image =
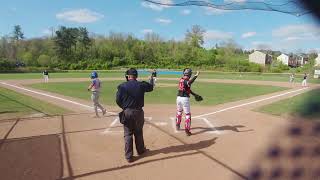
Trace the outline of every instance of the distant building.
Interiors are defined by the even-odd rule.
[[[320,53],[319,53],[317,58],[315,60],[315,66],[320,66]]]
[[[264,53],[259,51],[255,51],[249,55],[249,62],[251,62],[263,65],[265,66],[267,64],[271,64],[272,62],[272,56],[266,53]]]
[[[309,59],[307,55],[303,54],[298,55],[294,56],[297,60],[297,64],[298,66],[302,66],[308,63]]]
[[[302,66],[308,62],[308,58],[307,56],[302,54],[298,55],[294,55],[292,54],[288,55],[283,53],[281,55],[277,57],[277,60],[281,62],[285,65],[292,67],[297,67]]]
[[[289,55],[285,54],[282,53],[281,55],[277,57],[277,60],[281,62],[285,65],[289,65],[289,57],[290,59]]]

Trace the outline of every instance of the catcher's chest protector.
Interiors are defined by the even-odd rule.
[[[184,83],[186,79],[188,82],[188,79],[186,78],[181,78],[179,82],[179,91],[180,91],[189,95],[191,91],[191,90],[190,86],[189,86]]]

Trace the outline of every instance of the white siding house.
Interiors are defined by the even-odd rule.
[[[315,66],[320,66],[320,53],[319,53],[317,58],[315,60]]]
[[[277,57],[277,60],[281,62],[285,65],[289,65],[289,56],[285,54],[281,54],[281,55]]]
[[[249,62],[251,62],[263,65],[270,64],[271,64],[272,60],[272,56],[262,52],[259,51],[255,51],[249,55]]]

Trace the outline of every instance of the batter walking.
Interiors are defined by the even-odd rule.
[[[102,112],[104,116],[106,114],[106,110],[99,102],[100,90],[101,86],[101,82],[98,78],[98,73],[95,71],[94,70],[91,74],[91,77],[92,81],[87,90],[92,92],[91,99],[93,102],[95,113],[96,114],[95,117],[99,117],[98,111],[98,107]]]
[[[144,117],[144,113],[143,109],[144,105],[144,98],[145,92],[149,92],[153,91],[154,82],[152,76],[148,82],[143,81],[141,82],[137,81],[138,73],[136,69],[132,68],[126,71],[126,76],[127,82],[122,83],[118,86],[118,90],[116,96],[116,102],[120,108],[124,109],[119,115],[120,121],[123,125],[124,129],[125,151],[125,157],[128,163],[134,162],[133,157],[133,137],[134,135],[136,148],[138,155],[141,155],[147,151],[145,147],[143,135]]]
[[[190,101],[190,94],[192,94],[191,87],[192,83],[195,81],[199,74],[199,72],[197,72],[195,76],[191,79],[192,71],[190,68],[187,68],[183,70],[183,76],[179,81],[179,86],[176,103],[177,103],[176,123],[176,129],[180,131],[180,127],[182,116],[182,112],[186,113],[185,114],[185,132],[187,136],[188,136],[192,135],[191,130],[190,132],[191,126],[191,120]]]

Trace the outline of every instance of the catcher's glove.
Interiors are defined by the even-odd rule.
[[[194,95],[195,100],[198,101],[202,101],[203,100],[202,96],[198,95]]]

